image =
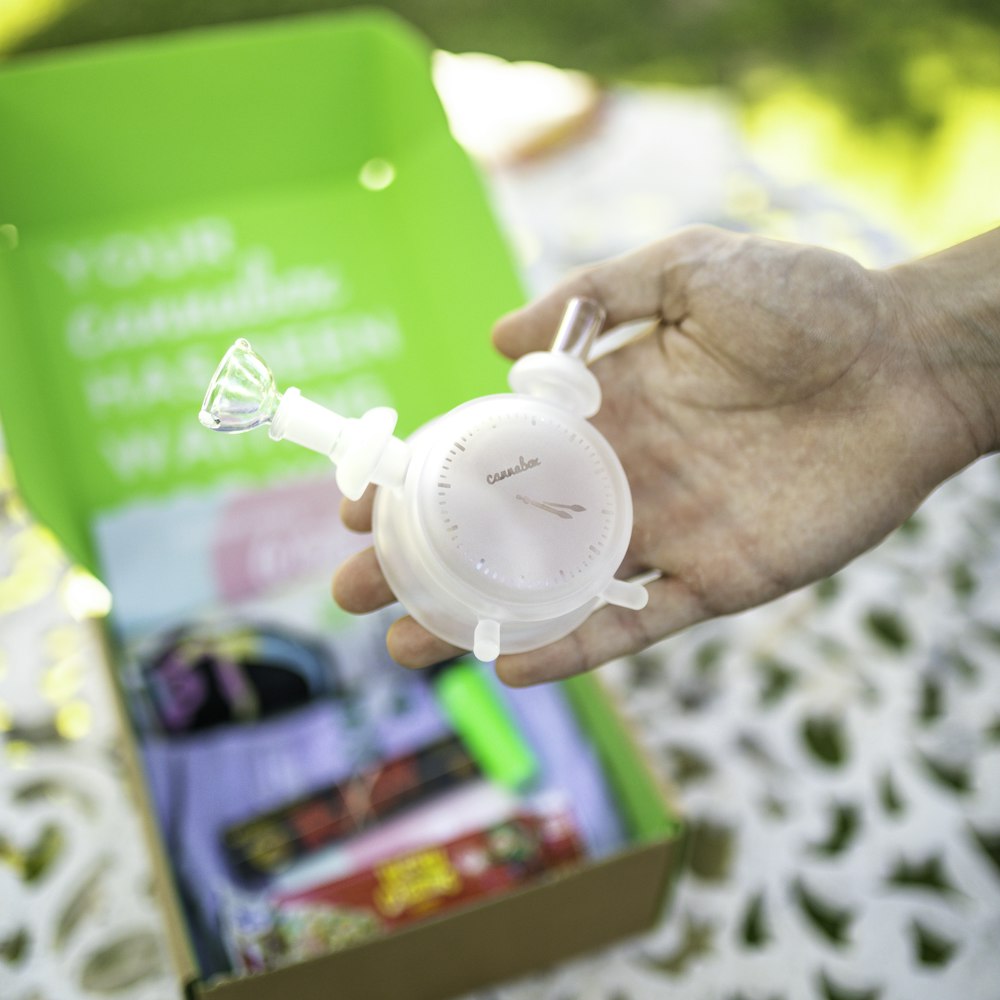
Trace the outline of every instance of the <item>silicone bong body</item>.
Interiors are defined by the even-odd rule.
[[[644,586],[614,578],[629,545],[633,506],[626,476],[611,446],[587,420],[601,407],[600,386],[585,362],[605,319],[601,307],[588,299],[570,300],[550,351],[530,353],[514,363],[508,376],[512,392],[474,399],[427,423],[405,441],[393,436],[397,413],[388,407],[376,407],[357,419],[345,418],[306,399],[293,387],[279,395],[270,371],[245,340],[237,341],[224,357],[209,386],[200,416],[203,425],[222,432],[241,432],[267,423],[273,440],[290,440],[327,456],[335,463],[337,484],[346,497],[357,500],[370,483],[378,485],[373,514],[373,540],[379,564],[398,601],[429,631],[487,661],[500,654],[535,649],[569,633],[605,602],[640,610],[648,600]]]

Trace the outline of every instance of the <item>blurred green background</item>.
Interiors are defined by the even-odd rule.
[[[537,60],[587,71],[601,80],[722,88],[736,100],[755,150],[771,170],[791,182],[832,181],[876,219],[892,226],[919,251],[934,249],[988,228],[1000,219],[1000,4],[995,0],[835,0],[822,4],[790,0],[547,0],[392,0],[381,5],[399,12],[444,50],[489,52],[513,60]],[[334,0],[0,0],[0,54],[13,54],[183,28],[354,6]]]

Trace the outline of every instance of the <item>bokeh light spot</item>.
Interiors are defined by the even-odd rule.
[[[80,567],[72,567],[66,572],[61,585],[61,594],[64,605],[71,616],[79,621],[91,618],[105,617],[111,611],[112,599],[110,591],[98,580]]]
[[[395,167],[387,160],[379,158],[374,158],[367,161],[362,167],[359,173],[359,182],[365,188],[372,191],[382,191],[391,185],[395,179],[396,175]]]
[[[90,732],[92,725],[92,712],[88,703],[80,701],[74,701],[62,706],[57,712],[55,718],[55,727],[60,736],[66,740],[77,740],[82,738]]]

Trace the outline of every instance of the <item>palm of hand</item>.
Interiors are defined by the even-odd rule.
[[[923,494],[898,490],[904,416],[896,421],[885,389],[895,370],[892,347],[883,328],[871,275],[845,257],[822,251],[750,240],[726,241],[716,254],[675,266],[682,273],[666,276],[665,286],[683,291],[665,296],[656,333],[595,365],[604,387],[604,405],[595,422],[615,447],[628,473],[635,503],[635,529],[625,572],[654,566],[674,580],[674,600],[682,599],[693,619],[756,605],[832,572],[904,520]]]

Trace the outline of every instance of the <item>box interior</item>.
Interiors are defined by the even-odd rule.
[[[271,349],[271,363],[304,391],[355,415],[376,400],[398,408],[402,434],[470,397],[504,388],[505,365],[489,347],[488,330],[497,316],[521,303],[519,279],[489,209],[479,176],[451,136],[430,78],[428,46],[397,20],[385,14],[360,13],[169,36],[15,61],[0,71],[0,121],[5,143],[0,165],[0,220],[17,231],[16,245],[0,248],[0,303],[5,363],[0,370],[5,432],[24,496],[77,560],[100,576],[103,569],[90,530],[97,515],[133,501],[238,479],[250,482],[303,473],[304,461],[294,449],[268,449],[251,435],[224,443],[203,434],[195,419],[209,371],[237,335]]]

